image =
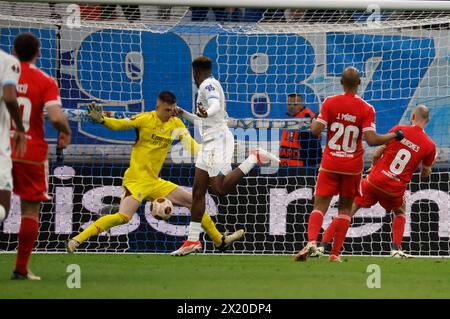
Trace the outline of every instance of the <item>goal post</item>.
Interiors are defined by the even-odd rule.
[[[450,3],[442,1],[334,1],[330,0],[316,1],[230,1],[175,0],[167,1],[139,0],[76,1],[56,0],[51,2],[35,1],[0,1],[0,48],[10,53],[15,36],[20,32],[33,32],[41,40],[41,55],[37,65],[58,80],[64,109],[73,131],[73,142],[62,154],[55,154],[56,131],[46,122],[46,137],[50,144],[50,192],[52,199],[43,205],[37,252],[64,252],[64,241],[85,228],[97,218],[116,210],[122,191],[121,184],[135,137],[134,131],[112,131],[94,123],[86,115],[87,105],[92,101],[101,104],[109,116],[122,118],[153,109],[159,92],[167,89],[176,93],[178,106],[193,112],[196,88],[192,78],[191,62],[196,56],[206,55],[212,58],[215,77],[222,83],[226,96],[230,127],[237,142],[234,163],[242,161],[251,146],[258,145],[287,158],[295,158],[298,164],[253,170],[229,196],[220,198],[209,192],[207,198],[207,210],[222,232],[243,228],[247,231],[244,240],[235,244],[229,252],[239,254],[292,254],[305,244],[308,215],[312,209],[314,188],[324,140],[316,139],[309,132],[310,118],[295,118],[286,114],[291,94],[297,95],[303,105],[317,115],[326,96],[342,93],[339,77],[346,66],[354,66],[360,71],[362,78],[359,94],[376,108],[377,131],[385,132],[395,125],[408,123],[411,110],[421,102],[430,108],[431,120],[426,130],[438,147],[437,163],[429,180],[423,181],[415,174],[407,190],[407,221],[403,248],[416,256],[450,256],[449,138],[450,102]],[[82,245],[80,252],[168,252],[177,248],[185,238],[189,221],[189,209],[176,207],[170,221],[158,221],[149,214],[150,204],[146,202],[128,224],[116,227]],[[392,214],[377,206],[362,211],[355,216],[344,245],[344,255],[385,255],[390,251]],[[162,169],[161,177],[188,188],[192,187],[194,159],[175,142]],[[10,216],[0,227],[0,251],[14,251],[17,247],[17,235],[20,225],[20,208],[15,196]],[[335,198],[324,222],[325,228],[337,211]],[[205,236],[205,252],[215,251],[211,241]],[[365,145],[365,159],[368,166],[373,149]],[[191,133],[199,140],[196,128],[190,127]],[[283,139],[293,144],[282,144]]]

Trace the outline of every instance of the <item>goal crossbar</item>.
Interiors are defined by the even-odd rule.
[[[230,7],[253,8],[278,8],[283,9],[287,8],[298,9],[365,9],[375,6],[385,10],[410,10],[435,11],[450,10],[450,2],[446,1],[421,1],[399,0],[326,0],[319,1],[313,0],[280,0],[276,1],[268,0],[218,0],[214,1],[206,0],[53,0],[52,3],[72,3],[95,4],[115,4],[138,5],[153,5],[176,6],[209,7]],[[32,2],[43,3],[47,3],[47,0],[35,0]],[[17,0],[13,2],[28,2],[25,0]]]

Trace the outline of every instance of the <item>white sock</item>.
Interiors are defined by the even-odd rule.
[[[254,154],[250,154],[247,159],[238,166],[239,169],[246,175],[249,173],[258,162],[257,158]]]
[[[197,222],[190,222],[189,227],[188,241],[198,241],[200,237],[200,234],[202,231],[201,223]]]

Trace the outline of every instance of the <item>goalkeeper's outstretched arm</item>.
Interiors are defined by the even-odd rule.
[[[115,130],[126,130],[131,128],[135,128],[135,126],[133,122],[133,120],[126,118],[128,119],[119,119],[104,117],[104,120],[102,124],[110,129]]]
[[[124,130],[132,128],[136,128],[136,122],[132,119],[118,119],[106,117],[103,114],[103,108],[101,105],[97,105],[94,101],[88,105],[88,111],[87,116],[91,117],[94,121],[103,125],[113,130]]]

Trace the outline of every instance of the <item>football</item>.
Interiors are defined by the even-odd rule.
[[[152,204],[151,213],[153,217],[159,220],[168,220],[172,214],[173,206],[172,202],[166,198],[158,198],[154,200]]]

